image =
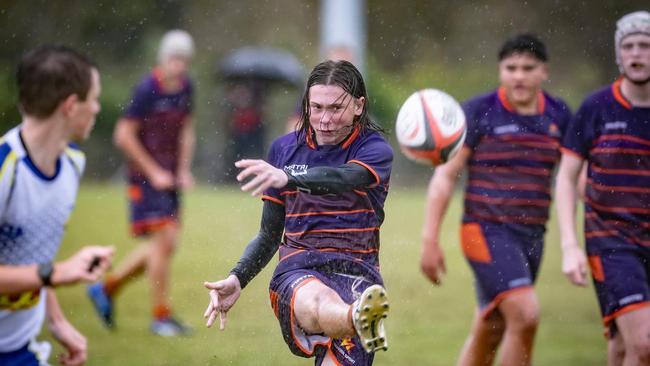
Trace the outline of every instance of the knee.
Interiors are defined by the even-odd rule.
[[[650,335],[646,335],[645,337],[637,337],[628,341],[626,340],[625,352],[626,358],[631,357],[638,360],[638,364],[646,365],[650,365]]]
[[[507,327],[521,333],[534,333],[539,325],[539,306],[520,306],[522,307],[517,307],[511,316],[507,317]]]

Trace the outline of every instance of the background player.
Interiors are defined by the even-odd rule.
[[[316,365],[371,365],[373,357],[372,351],[387,347],[382,319],[387,315],[388,304],[378,269],[379,230],[384,218],[383,205],[387,194],[392,158],[392,149],[379,132],[380,128],[368,118],[368,100],[364,82],[358,70],[348,61],[319,63],[311,72],[303,99],[301,128],[276,140],[270,150],[268,163],[262,160],[241,160],[235,165],[243,170],[238,176],[239,181],[253,178],[241,188],[263,197],[264,203],[260,232],[247,247],[241,259],[226,280],[204,284],[210,291],[211,300],[205,314],[210,327],[218,314],[221,318],[221,329],[225,327],[226,313],[238,299],[241,289],[264,267],[279,248],[281,256],[270,286],[271,304],[280,323],[285,341],[294,354],[304,357],[316,357]]]
[[[54,337],[68,352],[58,357],[63,365],[82,365],[87,357],[87,340],[68,321],[60,308],[53,287],[97,280],[110,265],[113,252],[111,247],[85,247],[66,260],[53,263],[63,237],[65,225],[75,204],[80,178],[84,170],[85,156],[71,141],[83,141],[89,136],[99,109],[100,79],[96,67],[85,57],[66,47],[46,45],[37,48],[24,55],[18,66],[17,82],[22,123],[8,132],[0,142],[0,365],[32,366],[47,362],[47,356],[35,354],[34,341],[45,318]]]
[[[105,324],[110,327],[114,326],[113,311],[113,300],[122,286],[146,269],[151,286],[154,319],[151,324],[151,332],[163,336],[187,335],[189,328],[172,315],[169,296],[171,260],[179,238],[179,210],[180,190],[193,187],[194,180],[190,170],[195,142],[194,128],[191,120],[193,87],[187,73],[194,50],[193,40],[187,32],[174,29],[163,36],[159,50],[158,66],[137,85],[125,114],[117,123],[114,134],[115,143],[125,154],[129,161],[129,194],[131,214],[131,231],[137,237],[147,237],[146,241],[129,254],[125,261],[101,283],[90,286],[88,290],[91,299]]]
[[[506,40],[499,53],[499,73],[500,87],[493,92],[473,98],[462,105],[467,119],[467,135],[464,147],[452,160],[436,169],[429,186],[424,226],[421,265],[423,272],[435,284],[440,284],[445,270],[444,257],[439,242],[440,226],[453,192],[456,179],[466,166],[469,172],[465,195],[465,206],[461,231],[461,247],[474,273],[478,305],[471,332],[460,355],[459,365],[491,365],[497,349],[501,345],[500,365],[530,365],[534,338],[538,324],[539,306],[533,287],[542,257],[543,240],[550,202],[551,173],[559,156],[559,141],[570,116],[568,107],[561,101],[543,92],[541,86],[547,78],[547,53],[544,44],[532,35],[522,34]]]
[[[566,134],[556,190],[563,257],[563,271],[573,284],[586,286],[586,267],[587,259],[578,246],[575,222],[576,182],[584,163],[589,168],[585,196],[585,221],[584,225],[587,255],[609,341],[608,365],[650,365],[650,174],[650,60],[650,12],[640,11],[624,16],[618,21],[615,36],[616,58],[622,77],[611,85],[601,89],[586,98]]]

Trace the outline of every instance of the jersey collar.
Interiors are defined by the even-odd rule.
[[[626,99],[621,90],[621,86],[623,79],[623,77],[621,77],[618,79],[612,84],[611,89],[613,95],[616,101],[620,104],[625,108],[631,110],[633,107],[631,103]]]
[[[342,149],[347,149],[354,141],[358,136],[360,134],[361,128],[360,124],[357,124],[349,135],[339,144]],[[315,133],[311,127],[312,126],[308,126],[307,132],[305,137],[305,141],[308,147],[315,150],[317,146],[314,135]]]
[[[511,113],[517,113],[514,107],[510,103],[507,99],[506,95],[506,91],[504,87],[498,87],[498,98],[501,104],[505,109]],[[538,114],[543,114],[545,110],[545,105],[546,103],[544,95],[542,91],[537,92],[537,104]]]

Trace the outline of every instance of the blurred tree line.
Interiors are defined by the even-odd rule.
[[[309,69],[319,61],[319,2],[315,0],[203,0],[191,1],[151,0],[128,1],[122,0],[91,1],[73,0],[48,1],[38,0],[0,0],[0,133],[19,122],[14,81],[14,67],[21,54],[40,43],[53,42],[70,45],[90,55],[100,66],[103,86],[102,108],[91,140],[84,146],[89,158],[87,178],[104,179],[115,175],[122,163],[121,155],[111,145],[111,135],[114,124],[128,100],[132,87],[154,64],[159,38],[167,30],[174,28],[187,29],[195,38],[197,53],[192,72],[196,82],[196,122],[198,133],[196,174],[205,181],[218,182],[222,179],[224,146],[229,142],[225,132],[223,84],[215,74],[217,62],[234,49],[244,46],[266,46],[284,49],[296,55]],[[367,81],[374,115],[389,131],[401,102],[416,89],[433,87],[445,90],[461,100],[496,87],[496,52],[506,36],[525,31],[536,33],[546,42],[550,55],[551,78],[546,87],[575,108],[588,92],[615,79],[618,72],[614,60],[613,40],[616,20],[628,12],[649,8],[647,0],[604,1],[555,0],[543,1],[497,0],[415,1],[367,0]],[[293,111],[301,92],[286,85],[271,89],[265,110],[269,140],[284,131],[286,119]],[[397,177],[410,174],[417,169],[400,158],[395,170]]]

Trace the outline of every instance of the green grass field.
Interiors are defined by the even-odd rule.
[[[183,237],[173,267],[173,302],[180,317],[195,327],[195,335],[189,338],[164,339],[150,335],[148,330],[150,318],[150,295],[145,281],[140,279],[124,290],[118,300],[116,314],[117,330],[111,333],[102,327],[81,286],[59,289],[59,298],[68,317],[89,339],[89,365],[312,365],[313,361],[293,356],[283,342],[279,327],[269,304],[267,287],[273,264],[264,270],[244,291],[239,301],[229,314],[227,331],[205,328],[202,314],[209,298],[202,285],[204,280],[217,280],[226,275],[258,228],[261,209],[260,201],[240,192],[237,187],[203,188],[188,193],[185,201]],[[442,287],[435,287],[425,280],[419,271],[420,234],[424,204],[424,190],[393,187],[386,205],[386,220],[382,229],[381,266],[391,300],[391,313],[387,321],[390,350],[377,354],[375,365],[453,365],[469,329],[475,304],[471,274],[458,245],[458,226],[460,215],[460,198],[456,197],[445,222],[443,236],[448,272]],[[537,288],[541,303],[542,315],[534,356],[534,365],[605,365],[606,346],[593,289],[572,288],[561,274],[557,225],[552,221],[549,225],[545,258]],[[126,196],[121,186],[85,184],[80,192],[76,209],[70,221],[59,258],[66,257],[80,247],[89,244],[114,244],[118,249],[116,259],[118,263],[136,243],[127,235]]]

